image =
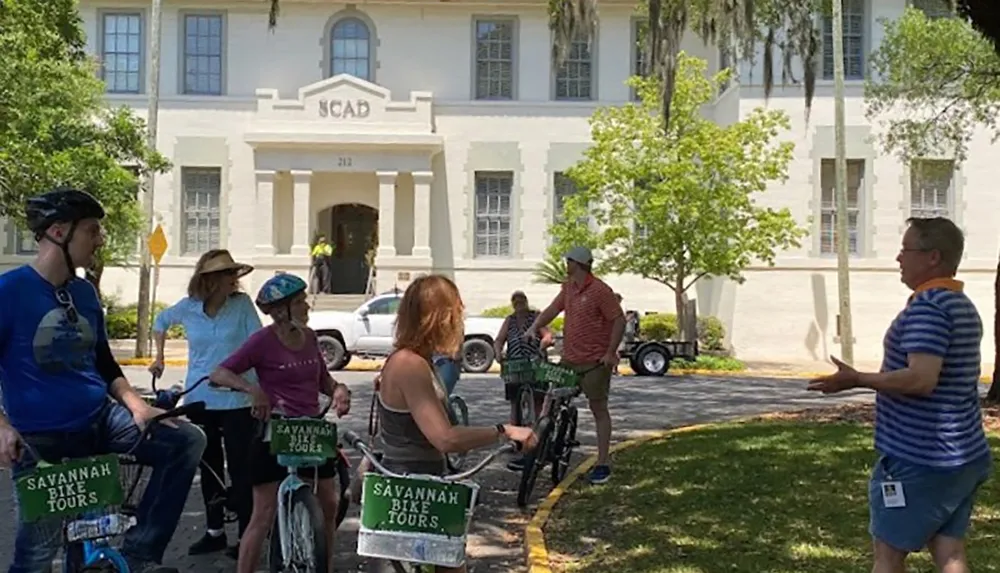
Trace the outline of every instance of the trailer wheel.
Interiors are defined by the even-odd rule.
[[[672,357],[670,351],[664,346],[655,342],[649,342],[639,347],[635,355],[635,361],[642,371],[644,375],[657,376],[664,376],[668,371]]]

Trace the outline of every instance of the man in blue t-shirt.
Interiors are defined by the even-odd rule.
[[[64,459],[130,451],[148,422],[163,411],[149,406],[128,383],[112,354],[107,339],[103,311],[94,287],[76,276],[75,269],[92,266],[96,252],[103,244],[103,206],[89,194],[73,189],[59,189],[27,200],[27,223],[38,242],[38,253],[33,262],[0,275],[0,381],[5,415],[0,415],[0,465],[12,466],[15,478],[35,469],[39,456],[48,463],[59,463]],[[178,571],[158,565],[179,521],[205,442],[204,434],[191,423],[165,422],[133,451],[139,463],[154,468],[139,510],[138,525],[127,532],[123,552],[133,573]],[[43,573],[51,570],[51,563],[62,542],[60,518],[19,523],[10,573]]]
[[[940,572],[969,572],[963,540],[968,529],[977,490],[991,473],[992,459],[982,424],[979,395],[980,355],[983,327],[978,311],[963,291],[963,283],[954,279],[964,250],[964,235],[951,220],[940,218],[910,218],[898,257],[902,280],[913,292],[907,304],[891,324],[884,339],[884,358],[880,373],[860,373],[834,358],[839,372],[811,381],[809,389],[831,394],[856,386],[876,390],[875,448],[879,454],[869,484],[870,530],[875,542],[875,573],[904,572],[906,556],[927,546]]]

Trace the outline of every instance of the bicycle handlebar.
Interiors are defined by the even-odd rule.
[[[406,478],[407,475],[394,472],[386,468],[379,460],[369,446],[354,431],[348,430],[342,433],[343,441],[367,458],[378,471],[385,476],[397,478]],[[511,441],[493,450],[482,460],[477,464],[464,472],[442,476],[434,476],[441,480],[449,482],[461,481],[474,475],[482,470],[501,454],[514,451],[520,451],[522,444]]]
[[[196,385],[207,380],[209,387],[221,391],[236,392],[240,392],[240,390],[217,384],[211,381],[209,375],[200,380]],[[334,402],[333,397],[319,392],[320,396],[326,399],[326,405],[321,407],[321,410],[317,417],[325,417],[332,407]],[[287,417],[278,407],[272,407],[271,411],[282,416]]]

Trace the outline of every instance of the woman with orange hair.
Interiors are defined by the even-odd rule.
[[[432,363],[434,355],[455,356],[464,340],[464,307],[458,289],[452,281],[440,275],[419,277],[409,285],[400,304],[397,321],[395,350],[384,365],[377,394],[378,429],[375,440],[384,457],[382,463],[394,472],[442,475],[446,472],[445,454],[462,452],[487,447],[506,440],[522,442],[527,450],[536,446],[537,438],[530,428],[502,424],[486,427],[452,426],[446,412],[447,392]]]

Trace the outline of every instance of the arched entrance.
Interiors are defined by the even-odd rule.
[[[334,248],[331,283],[333,294],[365,294],[370,272],[378,242],[378,211],[370,206],[356,203],[336,205],[327,210],[330,231],[329,239]]]

